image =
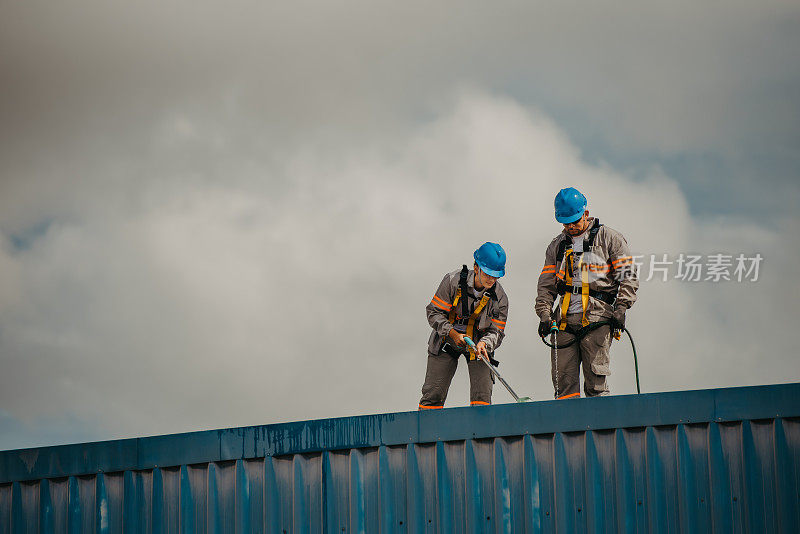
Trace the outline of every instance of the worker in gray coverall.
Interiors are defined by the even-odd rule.
[[[426,376],[419,405],[419,410],[443,408],[451,382],[461,356],[465,356],[470,378],[470,401],[473,406],[491,404],[493,377],[487,365],[467,349],[464,338],[469,337],[475,342],[477,351],[497,365],[492,355],[502,342],[508,313],[508,297],[497,280],[505,274],[506,254],[500,245],[487,242],[475,251],[473,268],[469,269],[465,266],[446,275],[426,308],[427,319],[433,330],[429,339]]]
[[[618,336],[625,323],[626,312],[636,300],[638,281],[629,247],[625,239],[619,232],[599,223],[599,219],[590,217],[585,196],[573,188],[561,189],[555,199],[556,219],[564,225],[564,230],[552,240],[545,253],[544,267],[539,277],[535,310],[540,319],[539,336],[550,337],[553,320],[557,326],[556,341],[560,346],[575,338],[574,333],[591,323],[607,320],[611,323],[590,332],[579,341],[566,348],[551,350],[552,379],[557,399],[580,397],[579,368],[583,368],[584,392],[587,397],[609,394],[610,357],[609,351],[613,336]],[[554,312],[553,305],[558,295],[562,298]]]

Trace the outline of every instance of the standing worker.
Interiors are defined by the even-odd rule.
[[[611,323],[590,331],[582,338],[566,348],[551,349],[552,378],[557,399],[580,397],[579,368],[583,364],[584,390],[587,397],[609,394],[610,357],[609,352],[613,334],[625,327],[625,314],[636,299],[638,281],[629,247],[624,237],[617,231],[601,224],[598,218],[589,217],[586,198],[577,189],[570,187],[561,190],[555,197],[555,219],[564,226],[563,232],[554,238],[546,250],[544,266],[539,278],[535,310],[541,321],[538,330],[540,337],[550,336],[553,320],[557,324],[556,345],[563,345],[575,339],[575,333],[592,323],[606,320]],[[553,314],[553,304],[558,295],[563,296],[560,304]]]
[[[491,360],[493,365],[499,365],[492,355],[503,339],[508,313],[508,297],[497,280],[505,274],[506,253],[499,244],[487,242],[475,251],[473,269],[469,270],[466,266],[445,275],[426,310],[428,322],[433,329],[428,344],[427,370],[418,409],[442,409],[461,355],[466,357],[470,380],[470,405],[491,405],[493,378],[488,366],[468,350],[464,338],[469,336],[476,344],[476,350]]]

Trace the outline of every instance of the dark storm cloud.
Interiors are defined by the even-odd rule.
[[[800,10],[794,2],[698,4],[692,2],[645,6],[638,3],[480,4],[393,5],[298,2],[290,5],[248,3],[85,3],[24,2],[3,5],[0,63],[5,74],[0,101],[3,174],[5,181],[49,174],[53,183],[63,174],[110,173],[103,161],[120,162],[150,174],[152,129],[172,113],[201,118],[201,128],[225,131],[239,156],[314,138],[334,142],[363,134],[386,136],[404,124],[427,116],[453,87],[466,82],[511,94],[520,101],[543,108],[559,121],[587,152],[598,151],[623,165],[634,164],[639,154],[651,161],[678,155],[719,157],[721,164],[708,179],[716,187],[726,184],[739,195],[755,194],[750,203],[775,202],[748,185],[756,181],[792,182],[798,159],[800,71],[796,51],[800,46]],[[206,167],[219,154],[185,154],[187,167]],[[692,165],[685,181],[690,187],[704,167]],[[783,188],[781,197],[796,200],[796,190]],[[742,178],[727,176],[742,167]]]

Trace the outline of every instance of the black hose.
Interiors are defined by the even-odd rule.
[[[569,347],[581,339],[589,333],[605,325],[611,325],[611,321],[599,321],[583,327],[574,332],[567,332],[574,336],[572,340],[562,344],[555,344],[549,343],[545,337],[541,338],[544,344],[552,348],[561,349]],[[635,369],[635,375],[637,391],[637,394],[641,393],[640,388],[637,353],[634,341],[630,332],[627,328],[623,327],[622,329],[627,335],[631,344],[633,353]]]

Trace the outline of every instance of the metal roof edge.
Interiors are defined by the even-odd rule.
[[[4,451],[0,451],[0,483],[46,478],[59,478],[101,472],[115,472],[317,451],[484,438],[562,432],[794,417],[800,417],[800,383],[599,397],[512,404],[379,414],[264,425],[87,443]]]

